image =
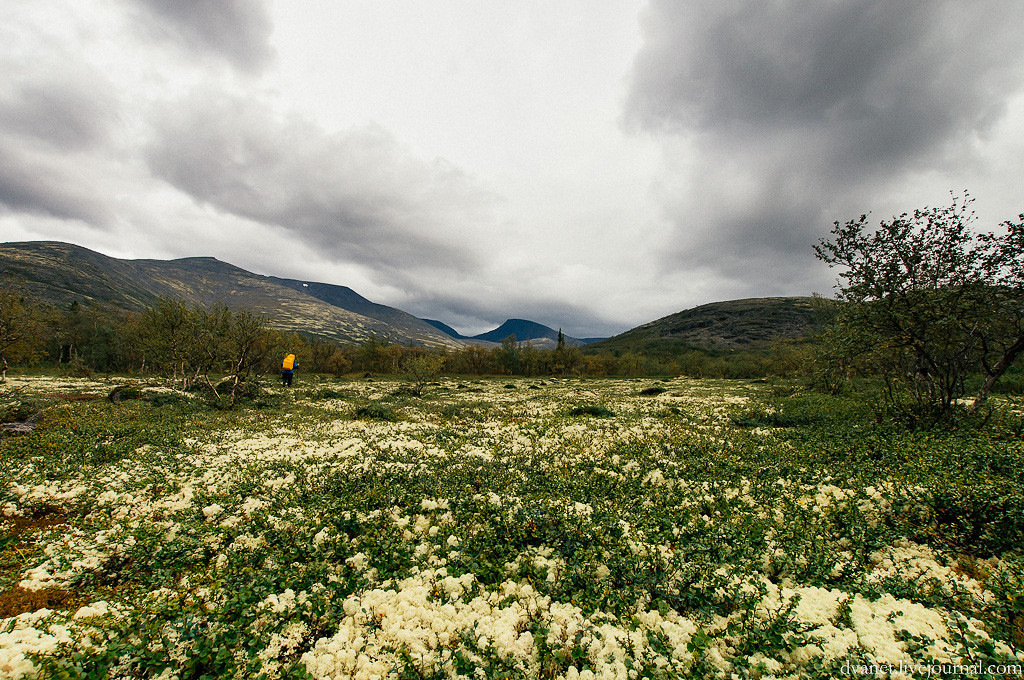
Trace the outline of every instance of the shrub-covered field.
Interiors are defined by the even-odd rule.
[[[416,397],[389,381],[302,381],[289,391],[279,388],[233,410],[216,410],[195,398],[140,384],[124,389],[111,401],[115,382],[15,377],[0,389],[1,420],[24,423],[0,436],[0,677],[177,678],[735,678],[834,677],[903,669],[915,677],[952,674],[1010,678],[1024,661],[1024,452],[1015,404],[1002,400],[988,422],[939,431],[907,431],[874,422],[869,405],[765,383],[678,380],[559,380],[443,381]]]

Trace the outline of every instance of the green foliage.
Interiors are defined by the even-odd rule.
[[[315,400],[342,399],[350,398],[351,394],[348,390],[335,387],[326,386],[322,386],[311,390],[306,391],[305,395],[308,399]]]
[[[502,340],[500,347],[495,350],[495,359],[501,373],[506,374],[514,374],[520,372],[522,360],[522,352],[515,335],[510,335]]]
[[[353,417],[357,419],[378,420],[388,422],[394,422],[400,419],[399,414],[391,407],[378,401],[373,401],[357,408],[353,413]]]
[[[854,634],[856,626],[899,624],[899,616],[865,623],[863,611],[898,597],[901,609],[925,606],[951,625],[947,638],[958,656],[1006,662],[1004,646],[1020,651],[1024,620],[1019,538],[1023,531],[1021,418],[996,398],[989,419],[963,420],[957,428],[909,429],[877,420],[862,394],[825,395],[791,382],[669,381],[659,400],[641,394],[639,381],[591,381],[579,416],[616,414],[605,419],[567,417],[569,404],[580,398],[578,381],[550,380],[542,391],[504,390],[505,380],[473,382],[474,391],[441,384],[428,399],[389,396],[382,382],[313,383],[293,392],[277,388],[274,410],[196,408],[181,394],[163,403],[144,385],[143,398],[110,403],[108,383],[77,381],[74,393],[102,397],[87,401],[46,396],[70,383],[48,379],[37,388],[8,392],[12,402],[45,406],[33,433],[0,437],[1,506],[18,510],[20,536],[0,528],[0,588],[50,559],[83,604],[106,600],[122,614],[101,616],[93,629],[71,609],[53,611],[38,626],[65,625],[77,642],[32,658],[43,677],[178,676],[204,677],[305,677],[304,658],[347,626],[377,647],[400,678],[455,673],[526,678],[609,668],[615,656],[594,651],[619,639],[618,658],[639,677],[720,677],[723,656],[739,676],[835,677],[843,660],[801,654],[837,630],[853,642],[848,659],[867,659],[872,636]],[[431,617],[475,608],[520,617],[511,639],[531,644],[536,664],[528,667],[489,635],[497,615],[458,630],[450,617],[431,630]],[[434,662],[396,640],[434,630]],[[338,393],[368,421],[338,419]],[[408,601],[401,635],[381,643],[397,624],[395,608]],[[827,626],[806,616],[829,602],[836,595]],[[929,642],[902,632],[908,653],[923,653]],[[33,529],[30,522],[59,512],[66,524]],[[93,549],[105,557],[87,568],[77,567]],[[86,633],[101,645],[87,649],[78,642]],[[969,576],[985,593],[963,586]],[[446,590],[464,576],[461,592]],[[897,550],[913,549],[901,564]]]
[[[27,363],[35,359],[38,354],[44,331],[41,316],[16,286],[5,281],[0,283],[0,382],[5,382],[8,362]]]
[[[186,391],[199,383],[214,391],[211,375],[238,375],[243,382],[253,373],[258,377],[279,369],[279,352],[296,353],[305,372],[340,376],[348,374],[411,375],[406,367],[411,358],[441,363],[443,373],[455,375],[592,376],[688,375],[695,377],[743,378],[770,375],[796,376],[806,371],[806,348],[797,342],[756,343],[748,349],[706,349],[671,339],[654,338],[610,346],[571,347],[564,342],[548,350],[507,337],[498,348],[469,346],[456,350],[400,346],[375,336],[359,345],[342,345],[317,337],[283,333],[267,328],[266,320],[245,309],[230,309],[221,305],[206,307],[171,298],[157,298],[152,305],[136,313],[75,301],[62,309],[35,302],[25,308],[26,299],[16,286],[10,291],[38,323],[14,358],[22,364],[46,357],[76,377],[88,377],[97,372],[156,373]],[[769,306],[739,332],[746,333],[761,323],[771,332],[792,324],[785,315]],[[413,391],[422,390],[423,385],[413,377]],[[223,395],[218,391],[210,400],[219,404]],[[223,402],[230,407],[234,399],[228,394]],[[784,300],[787,309],[798,303]]]
[[[152,365],[184,390],[199,388],[208,393],[208,402],[218,408],[231,408],[239,399],[254,400],[260,396],[258,378],[275,368],[283,351],[283,339],[271,329],[264,318],[245,310],[232,310],[221,304],[208,308],[187,306],[182,302],[166,298],[158,301],[157,306],[144,311],[141,323],[149,331],[141,338],[141,344]],[[229,376],[215,385],[212,377],[215,373]]]
[[[192,405],[194,400],[187,396],[179,393],[161,393],[155,394],[149,397],[150,404],[154,407],[173,406],[179,408],[188,408]]]
[[[47,406],[52,404],[52,400],[48,400],[36,394],[27,393],[22,389],[8,389],[0,393],[0,422],[5,423],[23,422],[38,414]]]
[[[314,337],[308,340],[308,359],[301,363],[308,368],[309,372],[342,376],[350,370],[352,366],[351,361],[336,343]],[[300,344],[293,341],[292,345]]]
[[[847,425],[862,421],[873,413],[860,397],[848,395],[829,395],[804,389],[795,389],[791,391],[783,388],[750,406],[733,409],[729,418],[736,427],[747,428],[765,427],[770,428],[789,428],[819,425],[826,423],[833,425]]]
[[[614,411],[603,405],[597,404],[586,404],[574,407],[568,411],[570,416],[588,416],[600,418],[610,418],[615,417]]]
[[[45,470],[46,479],[61,480],[76,477],[85,469],[96,469],[129,458],[140,448],[147,445],[160,445],[174,448],[181,447],[182,414],[170,409],[153,409],[148,403],[141,401],[113,404],[105,400],[90,401],[70,401],[44,412],[32,432],[6,441],[3,446],[4,455],[34,460]]]
[[[359,347],[358,354],[360,365],[375,373],[392,374],[397,373],[401,364],[403,351],[400,347],[375,338],[370,338]]]
[[[445,361],[444,357],[424,353],[408,357],[404,363],[404,368],[410,380],[414,394],[419,397],[428,385],[440,377]]]
[[[986,375],[975,399],[976,407],[981,405],[1024,348],[1024,215],[1019,223],[1005,222],[1003,234],[973,232],[972,200],[966,195],[945,208],[926,208],[882,222],[874,232],[869,232],[866,215],[833,228],[834,240],[823,240],[815,249],[818,257],[830,265],[843,267],[839,297],[843,304],[837,307],[832,330],[823,337],[831,355],[841,365],[881,376],[886,386],[881,395],[893,413],[910,423],[923,425],[945,419],[964,395],[967,382],[974,372]]]

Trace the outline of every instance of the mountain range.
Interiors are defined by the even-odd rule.
[[[441,321],[424,319],[428,323],[457,339],[469,344],[473,344],[485,346],[496,346],[509,337],[515,337],[518,343],[528,341],[535,347],[543,349],[553,348],[557,346],[558,338],[558,331],[537,322],[521,319],[509,319],[493,330],[473,336],[465,336]],[[599,339],[593,339],[583,340],[564,335],[565,344],[569,346],[580,346]]]
[[[58,304],[69,304],[74,301],[136,311],[155,304],[160,297],[177,298],[191,304],[208,305],[219,302],[235,308],[246,308],[266,316],[274,326],[282,330],[306,333],[342,342],[362,342],[373,337],[395,343],[457,347],[463,344],[407,312],[370,302],[347,287],[262,276],[210,257],[198,257],[168,260],[125,260],[109,257],[79,246],[58,242],[0,243],[0,272],[7,278],[20,282],[33,297]]]
[[[74,244],[44,241],[0,243],[0,276],[21,286],[32,297],[61,306],[76,302],[135,312],[153,305],[162,297],[178,298],[190,304],[207,305],[219,302],[235,308],[246,308],[266,316],[278,329],[310,334],[338,341],[359,343],[372,338],[394,343],[454,348],[469,345],[496,346],[510,336],[539,348],[555,347],[559,331],[526,319],[509,319],[492,331],[466,337],[441,321],[421,319],[395,308],[372,302],[346,286],[256,274],[211,257],[194,257],[168,260],[146,259],[127,260],[110,257]],[[670,345],[709,349],[757,348],[779,337],[799,338],[816,325],[811,298],[755,298],[704,305],[661,318],[609,339],[565,337],[566,344],[610,351],[659,351]]]

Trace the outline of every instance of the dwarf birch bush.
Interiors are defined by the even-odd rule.
[[[838,299],[843,303],[835,309],[832,331],[828,336],[834,354],[883,378],[885,386],[882,396],[894,412],[912,423],[947,420],[966,391],[967,380],[977,373],[985,376],[972,404],[975,410],[982,406],[998,382],[1024,351],[1024,217],[1002,223],[998,232],[975,233],[972,200],[965,192],[962,198],[954,197],[950,207],[919,209],[882,222],[871,232],[865,215],[841,225],[836,221],[832,240],[823,240],[814,248],[818,258],[832,266],[841,267]]]

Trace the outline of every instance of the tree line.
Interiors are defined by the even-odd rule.
[[[206,388],[216,396],[233,398],[256,378],[271,370],[289,339],[271,328],[263,317],[247,310],[234,310],[220,304],[204,307],[172,299],[160,299],[157,304],[138,313],[74,302],[64,308],[31,299],[15,285],[9,284],[0,289],[0,355],[5,377],[10,362],[31,366],[45,364],[60,366],[75,375],[88,376],[94,372],[163,375],[179,389]]]
[[[379,375],[416,375],[424,370],[424,357],[432,358],[430,373],[481,376],[671,376],[735,378],[798,374],[806,367],[806,343],[779,343],[768,351],[717,353],[691,349],[651,356],[637,351],[592,351],[567,344],[561,336],[555,347],[546,349],[510,336],[494,347],[470,345],[458,348],[400,345],[375,337],[361,343],[340,343],[319,337],[276,330],[265,316],[219,304],[204,307],[165,297],[138,313],[77,301],[61,307],[30,298],[18,284],[9,282],[0,287],[0,356],[6,369],[8,363],[24,366],[55,366],[79,376],[93,373],[162,375],[181,390],[202,386],[215,391],[224,375],[231,378],[230,389],[279,370],[283,354],[296,353],[301,371],[338,376],[369,373]]]

